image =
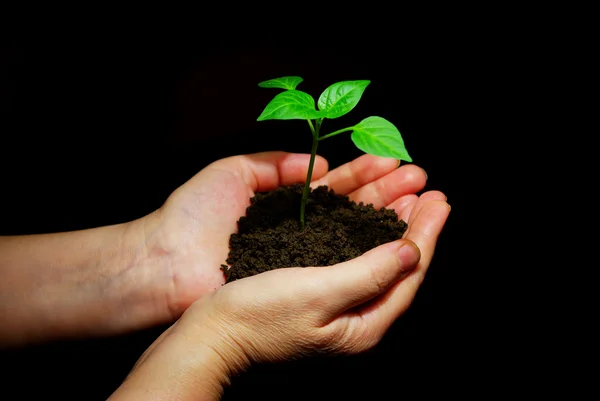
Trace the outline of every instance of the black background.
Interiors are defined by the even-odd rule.
[[[2,49],[0,176],[0,234],[26,234],[80,229],[129,221],[157,209],[173,190],[211,162],[226,156],[270,150],[310,152],[310,134],[304,121],[255,121],[276,90],[258,88],[257,82],[286,75],[299,75],[305,79],[297,88],[317,97],[328,85],[342,80],[371,79],[358,107],[346,116],[328,122],[327,131],[355,124],[371,114],[387,118],[399,128],[415,164],[425,168],[429,176],[427,189],[444,190],[453,209],[427,277],[410,310],[399,319],[376,350],[355,357],[313,359],[272,366],[256,367],[235,380],[223,399],[310,399],[382,397],[392,393],[395,398],[416,385],[422,391],[441,389],[458,394],[471,391],[473,378],[487,370],[480,362],[490,346],[481,337],[476,309],[469,301],[477,283],[477,271],[467,256],[465,242],[466,184],[471,178],[462,161],[467,136],[474,131],[478,88],[490,80],[471,53],[447,44],[438,48],[375,50],[370,48],[306,49],[266,47],[128,48],[58,47]],[[9,352],[2,359],[4,388],[18,390],[24,398],[42,389],[45,395],[65,399],[105,400],[118,385],[144,350],[161,332],[161,327],[117,338],[74,341]],[[333,168],[362,154],[347,136],[340,135],[323,142],[319,150]]]

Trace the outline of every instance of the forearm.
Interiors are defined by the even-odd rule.
[[[144,324],[145,319],[151,320],[156,318],[156,311],[149,296],[152,283],[146,280],[142,270],[151,268],[152,258],[148,255],[145,243],[148,221],[144,218],[128,223],[72,232],[21,236],[0,237],[0,345],[14,345],[75,336],[116,334]]]
[[[130,374],[117,390],[112,394],[108,401],[139,401],[159,400],[198,401],[219,400],[222,396],[225,389],[230,383],[230,378],[242,370],[244,366],[238,362],[239,358],[226,351],[220,343],[219,337],[202,328],[196,331],[193,337],[188,336],[178,331],[177,323],[158,338],[140,359]]]

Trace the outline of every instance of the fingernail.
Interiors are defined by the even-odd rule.
[[[398,249],[397,253],[401,268],[401,270],[403,273],[412,271],[416,266],[420,259],[420,249],[411,241],[407,241]]]
[[[422,170],[425,175],[426,179],[427,181],[428,179],[428,175],[424,168],[421,167]]]

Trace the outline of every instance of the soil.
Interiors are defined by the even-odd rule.
[[[253,197],[245,215],[238,220],[238,232],[230,235],[230,250],[226,263],[222,268],[228,282],[274,269],[288,267],[328,266],[352,259],[379,245],[401,238],[407,227],[406,221],[400,220],[394,210],[383,208],[377,209],[371,204],[356,203],[345,196],[337,194],[326,186],[321,186],[311,191],[306,205],[304,230],[302,231],[299,216],[303,184],[283,186],[274,191],[258,193]]]

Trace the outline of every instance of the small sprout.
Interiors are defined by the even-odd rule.
[[[305,226],[305,208],[308,197],[316,153],[319,141],[326,139],[344,132],[352,132],[351,138],[357,148],[369,154],[412,162],[399,131],[392,123],[381,117],[374,116],[366,118],[356,125],[335,131],[325,135],[321,135],[320,130],[325,119],[335,119],[348,113],[357,105],[370,81],[366,80],[344,81],[333,84],[322,93],[317,102],[318,108],[315,108],[315,102],[312,96],[295,88],[304,80],[296,75],[263,81],[257,85],[263,88],[276,88],[285,90],[274,97],[267,105],[256,121],[302,119],[307,120],[313,137],[311,155],[301,203],[300,219],[302,230]]]

